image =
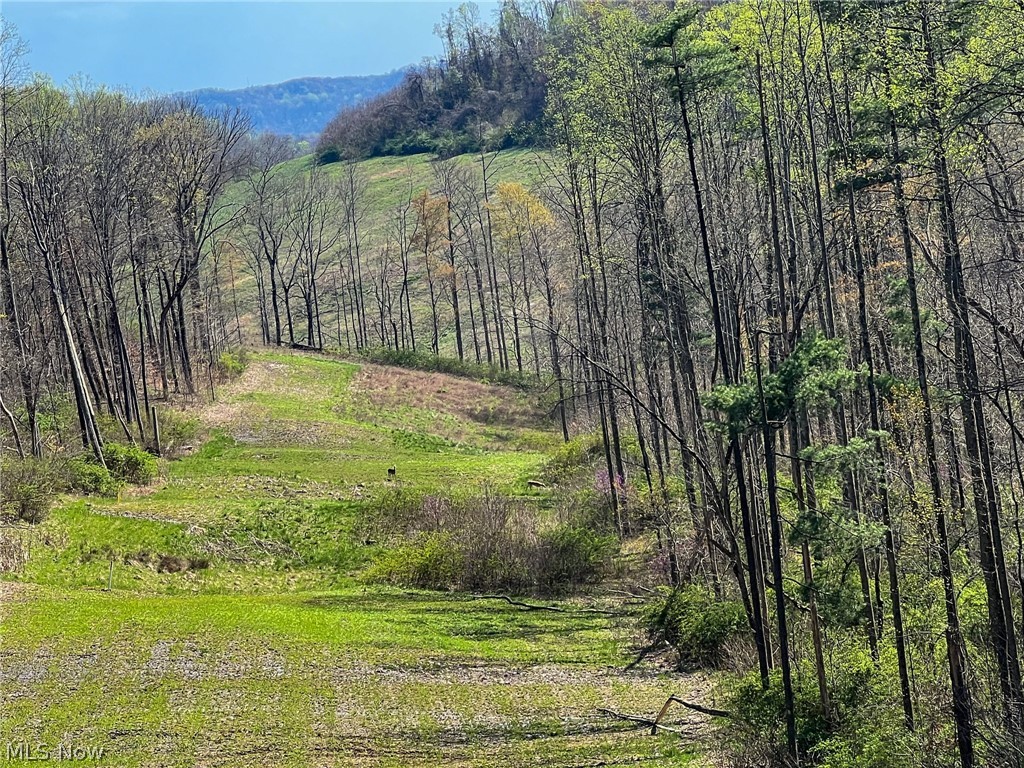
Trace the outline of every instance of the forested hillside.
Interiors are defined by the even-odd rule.
[[[402,80],[404,73],[397,71],[381,75],[327,78],[323,77],[300,78],[277,84],[256,86],[233,90],[217,89],[203,89],[183,94],[184,98],[193,100],[210,113],[214,114],[233,109],[242,110],[250,117],[253,132],[267,132],[296,138],[315,139],[339,110],[352,108],[389,90]]]
[[[359,106],[343,109],[326,127],[317,144],[317,154],[326,161],[430,152],[446,157],[486,149],[542,145],[547,141],[542,125],[547,74],[541,63],[549,40],[549,27],[559,10],[558,3],[503,2],[494,24],[482,18],[476,6],[469,2],[449,11],[435,29],[446,50],[440,59],[409,68],[401,82],[391,90]]]
[[[498,382],[530,394],[542,418],[494,402],[472,419],[546,431],[489,433],[486,443],[447,436],[438,451],[471,456],[503,446],[545,454],[509,470],[472,500],[393,501],[394,523],[362,538],[385,548],[365,577],[398,586],[510,597],[595,591],[614,601],[597,609],[619,615],[635,647],[630,668],[657,663],[710,675],[704,703],[660,698],[641,717],[605,705],[610,717],[649,729],[663,704],[700,712],[712,723],[683,735],[712,761],[735,766],[1019,766],[1024,764],[1024,699],[1020,635],[1024,614],[1024,208],[1024,8],[1013,0],[906,0],[838,3],[738,0],[717,5],[510,3],[489,43],[467,10],[441,24],[452,41],[440,74],[407,78],[397,92],[335,121],[316,157],[292,159],[280,138],[251,139],[244,115],[138,102],[105,91],[64,92],[20,75],[15,37],[4,37],[2,192],[4,467],[41,467],[53,455],[79,451],[93,467],[112,468],[111,441],[156,448],[160,408],[217,395],[217,382],[238,375],[246,347],[291,347],[460,376]],[[543,148],[507,150],[538,94]],[[40,480],[4,503],[30,521],[50,501]],[[270,556],[282,557],[286,523],[262,520],[256,529]],[[421,393],[397,417],[446,423],[435,402]],[[529,90],[503,79],[510,50],[520,52]],[[451,485],[487,470],[441,479],[417,463],[417,483]],[[395,437],[402,450],[434,450],[433,434]],[[501,33],[508,18],[529,21],[526,38]],[[308,394],[287,408],[288,418],[311,418]],[[501,51],[466,65],[465,53]],[[262,460],[278,460],[259,436]]]

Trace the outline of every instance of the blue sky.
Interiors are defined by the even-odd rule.
[[[446,11],[459,2],[423,0],[385,1],[298,1],[270,2],[235,0],[226,2],[182,1],[61,2],[48,0],[0,0],[0,14],[15,25],[29,47],[28,63],[32,70],[47,74],[59,84],[78,74],[95,83],[136,91],[172,92],[207,87],[233,88],[277,82],[298,77],[379,74],[440,54],[441,46],[432,29]],[[490,21],[497,3],[479,2],[481,16]]]

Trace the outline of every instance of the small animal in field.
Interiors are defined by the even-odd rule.
[[[397,478],[397,470],[396,466],[392,466],[387,469],[388,475],[388,480],[393,481]]]

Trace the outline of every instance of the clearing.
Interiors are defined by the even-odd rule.
[[[406,590],[361,582],[357,577],[376,549],[360,535],[361,511],[392,489],[386,468],[396,466],[399,484],[427,491],[485,483],[516,496],[545,492],[527,486],[559,439],[521,394],[509,389],[445,376],[294,354],[259,353],[240,378],[219,390],[218,401],[198,411],[210,438],[189,455],[168,464],[160,484],[118,499],[67,500],[31,532],[28,562],[0,586],[0,761],[16,766],[35,762],[6,751],[7,743],[103,749],[99,764],[122,766],[680,766],[695,761],[686,742],[606,715],[602,709],[649,715],[672,693],[690,694],[699,681],[646,668],[624,673],[634,629],[628,620],[585,611],[532,611],[468,595]],[[601,599],[593,597],[558,603],[572,610]]]

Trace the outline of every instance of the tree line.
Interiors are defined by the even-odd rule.
[[[296,169],[280,139],[248,139],[240,115],[204,116],[188,104],[138,103],[107,92],[67,92],[17,79],[14,37],[5,38],[3,109],[3,283],[6,329],[2,394],[11,443],[24,452],[41,453],[40,416],[60,397],[74,404],[83,443],[96,449],[95,411],[110,414],[130,438],[145,441],[148,401],[201,388],[218,351],[245,341],[356,351],[376,348],[449,357],[523,376],[549,395],[551,415],[565,438],[594,433],[610,524],[622,538],[650,533],[671,586],[699,585],[743,606],[750,706],[734,714],[748,762],[787,765],[1020,765],[1024,758],[1024,715],[1019,634],[1024,616],[1024,419],[1024,211],[1020,203],[1024,147],[1024,8],[1011,0],[852,2],[738,0],[721,5],[565,4],[545,9],[543,41],[530,56],[545,85],[543,122],[550,150],[535,154],[528,185],[498,177],[500,158],[481,141],[472,155],[431,161],[431,182],[382,207],[362,166],[352,161]]]
[[[0,96],[0,270],[3,284],[4,350],[2,409],[18,454],[43,455],[43,425],[58,427],[64,393],[70,393],[82,441],[102,462],[98,413],[107,413],[128,440],[148,440],[152,401],[175,391],[196,392],[210,370],[208,363],[227,331],[217,312],[220,235],[230,221],[224,192],[241,171],[249,121],[238,111],[210,118],[191,102],[133,100],[119,93],[81,88],[59,89],[24,72],[24,44],[10,24],[2,28],[2,78]]]

